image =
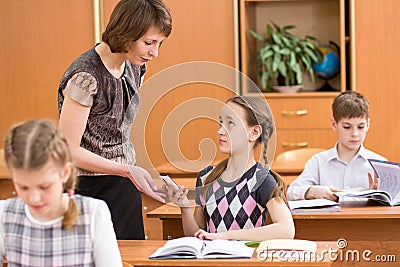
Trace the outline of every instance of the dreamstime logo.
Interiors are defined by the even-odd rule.
[[[191,137],[183,134],[188,127],[196,120],[202,120],[216,129],[219,122],[219,113],[226,100],[232,96],[238,95],[242,85],[248,87],[248,91],[261,96],[261,91],[255,83],[241,72],[229,66],[218,63],[201,61],[184,63],[170,67],[150,77],[140,88],[140,103],[132,128],[126,127],[123,142],[124,154],[132,157],[132,162],[136,161],[135,150],[141,166],[145,166],[153,178],[157,176],[152,158],[159,157],[164,157],[176,168],[185,172],[198,172],[212,163],[216,159],[218,144],[212,139],[217,136],[206,136],[201,140],[193,140],[189,147],[181,147],[182,139],[190,140]],[[195,86],[201,89],[201,85],[213,89],[212,94],[198,92],[196,97],[190,96],[177,102],[176,106],[167,111],[163,107],[163,101],[177,90],[181,90],[183,86]],[[267,159],[271,164],[275,152],[276,136],[275,130],[268,143]],[[130,121],[133,121],[137,107],[137,103],[133,101],[127,109],[134,112],[127,112],[128,116],[124,120],[124,125],[130,125]],[[186,158],[184,151],[189,150],[200,152],[200,156],[195,160]],[[148,148],[157,146],[159,141],[162,148],[163,155],[155,155]],[[202,129],[192,129],[188,132],[201,132]],[[151,121],[157,117],[157,126]],[[131,140],[134,145],[135,151],[131,144]],[[262,160],[262,151],[259,156]]]
[[[328,244],[324,245],[328,248],[326,248],[316,252],[312,251],[286,250],[273,250],[266,248],[257,252],[257,258],[261,261],[297,262],[319,262],[327,260],[344,262],[358,262],[362,261],[367,262],[396,262],[396,254],[374,254],[372,250],[368,249],[361,250],[355,249],[349,249],[347,239],[341,238],[336,241],[336,248],[328,247]]]

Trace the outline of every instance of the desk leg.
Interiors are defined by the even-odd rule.
[[[180,237],[183,237],[184,235],[181,219],[162,219],[163,235],[163,239],[166,240],[172,239]]]

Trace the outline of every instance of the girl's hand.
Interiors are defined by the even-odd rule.
[[[157,186],[148,172],[144,169],[140,167],[131,165],[127,165],[129,172],[127,179],[128,178],[130,179],[140,192],[144,193],[150,197],[151,197],[163,203],[165,203],[164,199],[166,196]]]
[[[184,186],[179,187],[179,188],[176,192],[176,189],[174,189],[173,185],[163,185],[162,191],[166,194],[169,200],[175,204],[180,207],[189,207],[190,205],[190,203],[187,197],[189,190],[184,188]]]
[[[219,233],[210,233],[202,229],[200,229],[193,235],[196,237],[203,240],[205,239],[208,240],[223,239],[220,235]]]

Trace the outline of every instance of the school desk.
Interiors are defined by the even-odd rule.
[[[392,207],[380,205],[372,201],[347,201],[340,204],[341,208],[341,212],[329,213],[294,214],[293,217],[296,229],[296,233],[295,237],[298,239],[305,239],[321,241],[328,240],[337,240],[344,237],[348,240],[371,241],[382,241],[389,240],[400,241],[400,206]],[[146,217],[153,218],[159,218],[162,222],[163,236],[164,240],[183,236],[180,210],[176,205],[170,204],[165,204],[148,213]]]
[[[303,266],[301,267],[310,266],[331,266],[333,261],[326,257],[323,261],[317,262],[282,262],[275,258],[274,261],[260,261],[257,257],[256,252],[251,259],[181,259],[159,260],[149,260],[148,258],[155,250],[164,245],[165,241],[159,240],[120,240],[118,242],[122,258],[123,261],[131,264],[136,267],[137,266],[183,266],[198,267],[202,266],[235,267],[268,266]],[[317,255],[321,255],[323,249],[328,250],[330,246],[333,249],[337,249],[336,242],[317,242]]]
[[[196,260],[149,260],[148,256],[152,254],[156,249],[164,245],[165,241],[159,240],[119,240],[118,243],[122,258],[122,260],[136,266],[159,266],[157,267],[166,266],[216,266],[221,267],[225,266],[230,267],[243,266],[247,267],[256,266],[325,266],[343,267],[358,266],[360,267],[371,266],[377,267],[382,266],[398,266],[400,259],[400,248],[397,241],[356,241],[347,243],[347,247],[333,255],[334,262],[329,261],[327,256],[326,261],[320,262],[263,262],[259,261],[254,254],[251,259],[232,259],[226,260],[218,259]],[[330,248],[337,250],[336,242],[317,242],[317,255],[321,255],[322,251]],[[367,250],[371,252],[362,257],[363,253]],[[7,263],[4,263],[3,267],[7,267]],[[360,257],[358,261],[357,255]]]

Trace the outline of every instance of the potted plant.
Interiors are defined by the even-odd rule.
[[[303,72],[308,73],[312,81],[314,81],[314,71],[312,66],[314,62],[318,62],[321,52],[315,44],[316,38],[308,35],[302,38],[291,33],[289,30],[294,29],[295,25],[288,25],[281,27],[273,22],[267,24],[267,32],[268,36],[265,38],[253,30],[249,30],[252,36],[264,44],[258,51],[258,65],[261,84],[261,88],[270,90],[277,86],[294,86],[291,92],[296,92],[302,88]],[[274,89],[279,90],[279,87]]]

